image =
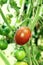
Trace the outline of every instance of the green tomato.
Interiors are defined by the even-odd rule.
[[[15,51],[15,56],[17,60],[23,60],[25,58],[26,54],[24,50],[19,49]]]
[[[13,65],[29,65],[25,62],[17,62]]]
[[[8,35],[10,31],[9,27],[5,27],[3,30],[3,34],[6,35]]]
[[[7,48],[8,47],[8,43],[6,41],[2,40],[0,40],[0,49],[3,50]]]

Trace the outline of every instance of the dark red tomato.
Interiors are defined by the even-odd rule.
[[[22,45],[24,45],[27,41],[28,43],[28,39],[29,40],[31,36],[31,32],[29,28],[27,27],[22,27],[18,29],[15,35],[15,40],[17,44]]]

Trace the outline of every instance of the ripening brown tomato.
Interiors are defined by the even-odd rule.
[[[15,40],[17,44],[22,45],[24,45],[27,41],[28,43],[28,39],[29,40],[31,36],[31,32],[29,28],[27,27],[22,27],[18,29],[14,37]]]

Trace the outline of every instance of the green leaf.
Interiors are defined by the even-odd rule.
[[[23,0],[20,0],[20,6],[22,6],[22,4]]]
[[[36,58],[38,61],[41,55],[39,51],[36,56]]]
[[[10,4],[12,8],[14,8],[18,13],[19,9],[19,8],[14,0],[10,0]]]
[[[43,26],[40,30],[40,34],[42,37],[43,39]]]
[[[39,63],[41,64],[39,65],[43,65],[43,61]]]
[[[33,46],[33,52],[36,59],[39,60],[39,59],[41,55],[39,50],[35,44]]]
[[[2,35],[3,34],[3,30],[0,26],[0,34]]]
[[[0,0],[0,5],[2,5],[8,2],[6,1],[8,0]]]
[[[39,50],[43,51],[43,46],[40,45],[38,46]]]
[[[6,15],[6,18],[9,24],[11,23],[11,18],[9,18],[13,16],[12,15],[10,16],[11,15]]]
[[[39,6],[40,5],[43,3],[43,0],[37,0]]]

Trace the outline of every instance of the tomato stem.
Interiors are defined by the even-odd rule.
[[[34,28],[40,17],[39,18],[40,10],[41,7],[38,6],[37,9],[36,14],[33,20],[33,21],[30,22],[29,25],[30,30],[33,31]]]
[[[24,45],[24,48],[26,52],[28,60],[28,64],[31,65],[32,65],[31,56],[30,50],[27,46],[27,45],[28,44]],[[27,49],[28,49],[28,50],[27,51]]]
[[[32,0],[28,0],[28,4],[26,14],[29,18],[30,17],[33,7]]]
[[[31,20],[29,17],[27,18],[21,22],[19,23],[21,24],[17,25],[17,27],[21,26],[24,22],[25,24],[25,21],[29,20],[30,22]]]
[[[12,27],[11,27],[6,18],[1,8],[0,9],[0,13],[5,23],[7,24],[11,31],[12,30],[13,31]]]
[[[32,57],[33,64],[35,65],[39,65],[36,59],[37,58]]]
[[[32,60],[34,63],[34,65],[39,65],[34,55],[33,46],[32,42],[31,43],[31,48],[32,56]],[[30,39],[32,40],[32,38]]]
[[[23,14],[24,7],[25,1],[26,0],[23,0],[22,7],[21,5],[20,13],[18,19],[20,19],[22,14]]]
[[[0,51],[0,55],[3,60],[4,61],[6,65],[10,65],[9,61],[7,59],[1,50]]]

